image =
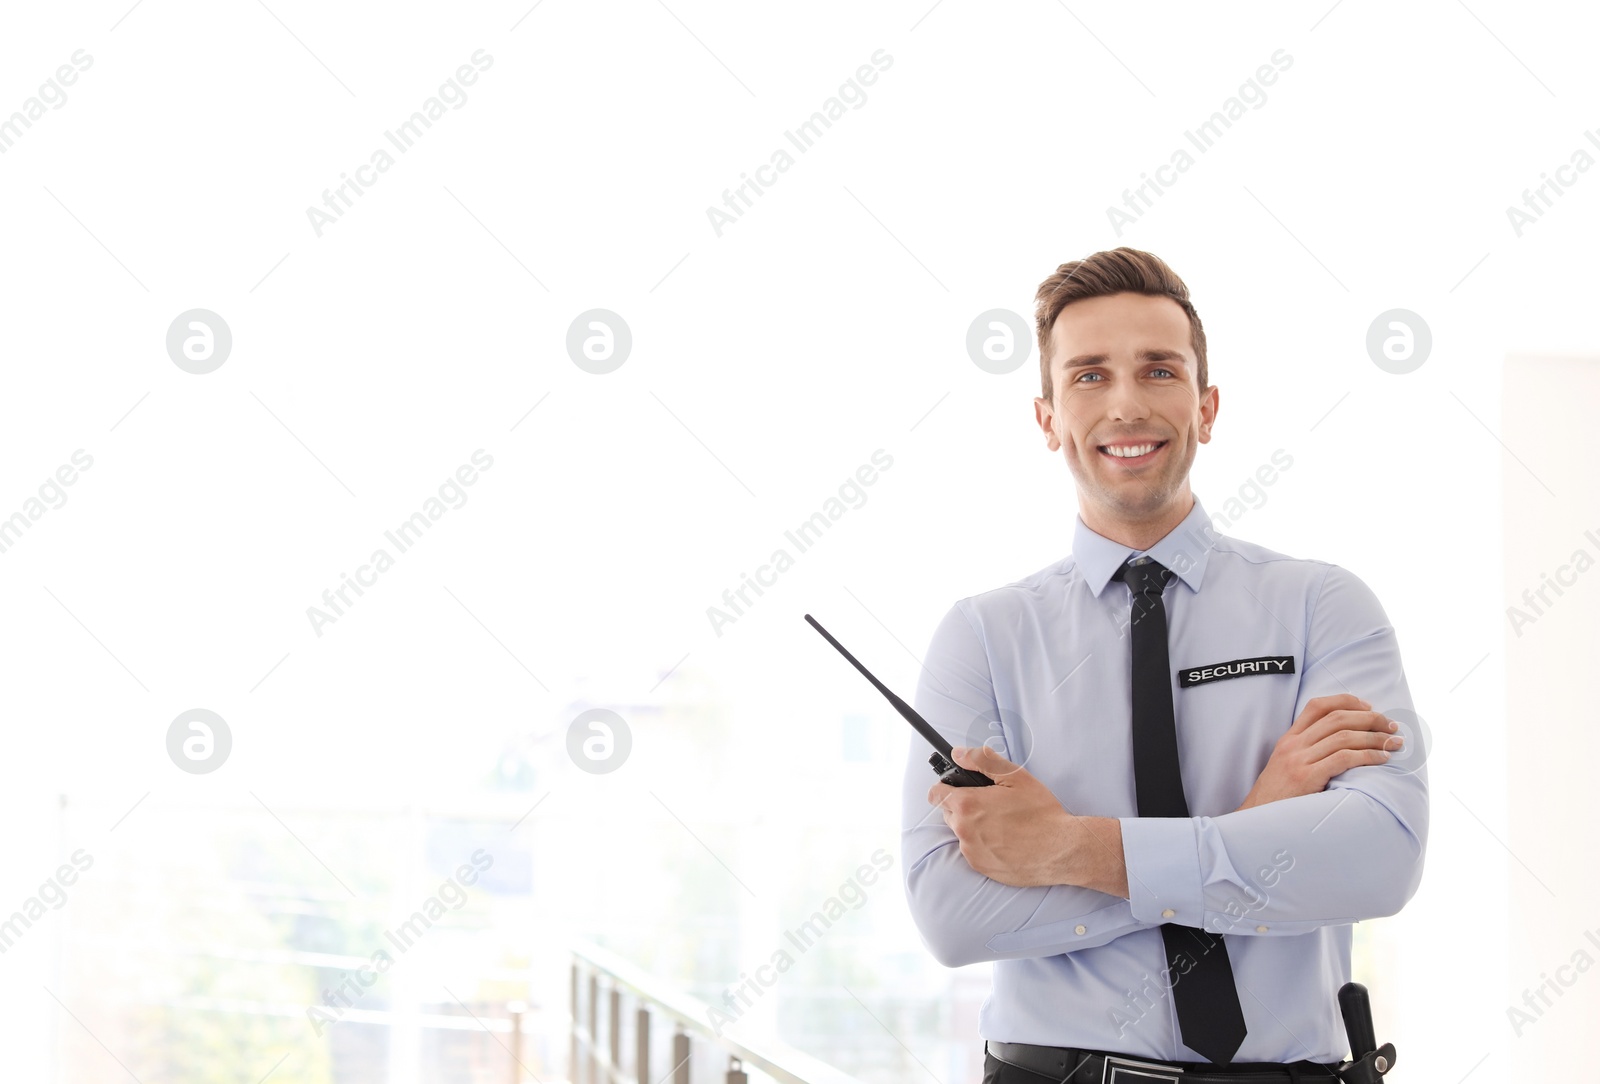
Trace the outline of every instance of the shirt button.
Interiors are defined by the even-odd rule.
[[[1082,935],[1086,933],[1086,926],[1081,924],[1080,924],[1075,927],[1075,931],[1077,935]]]
[[[1175,911],[1169,908],[1162,911],[1162,917],[1166,918],[1170,918],[1175,915]]]
[[[1258,925],[1256,928],[1257,932],[1261,932],[1263,933],[1268,931],[1269,927],[1265,925]]]

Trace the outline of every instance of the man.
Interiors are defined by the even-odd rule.
[[[931,637],[915,707],[956,746],[955,763],[996,780],[990,787],[932,785],[924,750],[913,741],[903,788],[903,872],[909,907],[931,953],[947,967],[996,960],[981,1018],[986,1083],[1329,1080],[1347,1048],[1335,993],[1350,977],[1352,922],[1396,913],[1414,894],[1422,873],[1429,815],[1423,748],[1403,749],[1397,722],[1415,720],[1394,632],[1376,596],[1355,575],[1329,562],[1294,558],[1217,533],[1187,479],[1199,443],[1210,443],[1220,397],[1208,380],[1203,328],[1182,281],[1155,255],[1123,247],[1062,265],[1037,291],[1042,393],[1034,408],[1049,451],[1062,453],[1076,483],[1079,508],[1070,555],[1012,584],[955,602]]]

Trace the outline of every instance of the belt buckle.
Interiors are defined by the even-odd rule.
[[[1180,1067],[1114,1056],[1104,1055],[1101,1084],[1138,1084],[1142,1082],[1161,1082],[1165,1084],[1180,1084],[1183,1071]]]

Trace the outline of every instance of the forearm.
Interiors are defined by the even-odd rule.
[[[1123,819],[1123,840],[1132,915],[1148,920],[1165,915],[1169,921],[1219,932],[1270,935],[1296,935],[1324,925],[1336,925],[1395,914],[1413,894],[1421,877],[1427,830],[1425,782],[1414,779],[1415,786],[1376,788],[1382,796],[1347,785],[1214,817]]]
[[[917,858],[915,836],[908,836],[905,851],[905,887],[910,912],[929,950],[942,965],[954,967],[982,961],[1058,955],[1101,945],[1130,932],[1159,924],[1133,918],[1128,900],[1092,887],[1067,884],[1016,888],[973,871],[953,839]]]
[[[940,963],[952,967],[983,961],[1052,956],[1102,945],[1122,935],[1154,925],[1132,917],[1125,889],[1116,895],[1117,875],[1100,867],[1121,850],[1099,836],[1084,835],[1076,842],[1092,846],[1098,857],[1082,863],[1095,871],[1084,882],[1020,887],[995,880],[973,869],[938,807],[929,805],[930,776],[926,748],[916,739],[910,744],[902,785],[902,867],[908,908],[929,950]],[[932,640],[916,698],[917,710],[954,743],[961,743],[973,717],[1000,718],[984,649],[958,603],[945,616]]]
[[[1121,822],[1117,818],[1084,816],[1071,818],[1070,836],[1062,852],[1056,878],[1056,883],[1084,887],[1125,900],[1129,898],[1128,877],[1123,847]]]

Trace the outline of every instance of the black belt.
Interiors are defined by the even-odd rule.
[[[1102,1051],[987,1040],[985,1046],[987,1052],[1002,1062],[1065,1084],[1317,1084],[1340,1081],[1334,1065],[1307,1061],[1288,1063],[1252,1063],[1236,1062],[1223,1066],[1212,1063],[1160,1062]]]

